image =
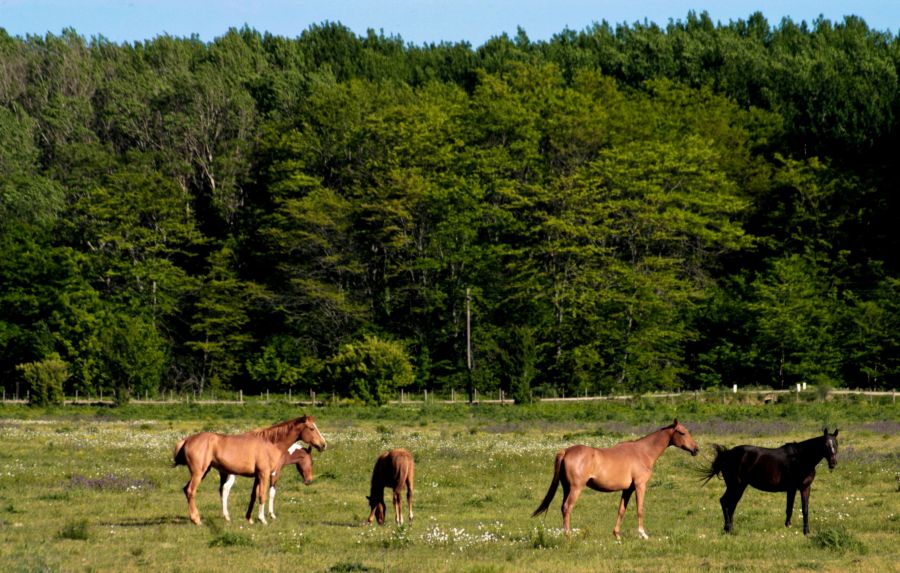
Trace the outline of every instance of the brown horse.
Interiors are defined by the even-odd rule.
[[[613,532],[617,540],[621,539],[620,528],[631,494],[637,494],[638,535],[642,538],[648,538],[643,526],[643,504],[645,490],[656,461],[669,446],[675,446],[695,454],[700,450],[686,428],[675,419],[673,423],[637,440],[620,443],[612,447],[600,449],[582,445],[575,445],[557,453],[553,478],[546,496],[532,516],[536,516],[546,512],[561,482],[563,489],[562,515],[566,534],[571,533],[570,516],[578,498],[585,486],[601,492],[622,491],[616,523]]]
[[[281,474],[283,467],[290,465],[296,465],[299,474],[303,477],[305,485],[311,485],[313,478],[313,468],[311,452],[311,446],[304,449],[296,442],[284,453],[280,462],[272,474],[270,482],[268,501],[268,514],[273,519],[277,518],[274,512],[274,500],[276,492],[276,486]],[[220,495],[222,499],[223,515],[226,521],[230,521],[230,516],[228,510],[228,496],[237,476],[220,471]],[[256,500],[256,490],[257,486],[255,482],[251,492],[250,503],[247,510],[246,519],[251,520],[253,506]]]
[[[407,492],[408,517],[411,522],[413,517],[414,463],[412,455],[406,449],[398,448],[384,453],[377,459],[373,471],[371,483],[370,494],[368,498],[371,510],[367,522],[372,523],[374,517],[380,526],[384,523],[386,510],[384,498],[384,487],[393,487],[393,506],[395,514],[395,520],[398,525],[403,525],[401,491],[405,484]]]
[[[253,477],[257,480],[255,490],[261,502],[259,519],[265,524],[263,505],[266,499],[266,493],[272,472],[279,468],[283,455],[293,443],[302,440],[321,451],[326,448],[326,443],[316,425],[312,416],[304,416],[283,422],[270,427],[238,435],[227,435],[210,432],[198,433],[181,440],[175,448],[174,465],[187,465],[192,477],[185,486],[184,491],[188,502],[191,521],[200,525],[200,515],[195,504],[195,494],[197,488],[211,468],[230,474]]]

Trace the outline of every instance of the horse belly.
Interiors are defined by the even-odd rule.
[[[624,490],[629,488],[631,484],[631,480],[611,480],[607,481],[599,480],[596,478],[592,478],[587,481],[587,486],[596,491],[605,492],[612,492]]]
[[[634,481],[631,468],[625,468],[617,467],[613,462],[616,460],[607,460],[607,463],[598,464],[587,480],[587,486],[595,490],[605,492],[621,491],[627,489],[632,485]]]

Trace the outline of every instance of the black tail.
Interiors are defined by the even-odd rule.
[[[718,444],[712,444],[716,454],[709,468],[700,470],[700,479],[703,479],[703,486],[714,477],[719,475],[722,473],[724,460],[724,454],[729,451],[728,448]]]
[[[557,453],[555,460],[554,474],[546,496],[537,509],[533,512],[532,517],[534,517],[544,513],[548,510],[549,506],[553,499],[558,488],[561,466],[565,455],[565,451],[561,451]]]

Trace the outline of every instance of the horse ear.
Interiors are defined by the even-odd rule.
[[[833,437],[837,437],[839,429],[835,429],[834,433],[832,435]]]
[[[679,423],[676,417],[673,421],[673,427],[677,427]]]

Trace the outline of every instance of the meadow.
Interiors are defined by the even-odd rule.
[[[546,571],[897,571],[900,560],[900,410],[892,400],[847,398],[768,404],[734,402],[726,404],[686,398],[665,401],[517,406],[414,405],[378,408],[339,405],[313,408],[277,403],[236,406],[181,406],[69,407],[43,410],[19,406],[0,405],[0,571],[430,571],[495,572]],[[188,477],[185,467],[172,467],[172,448],[180,437],[202,430],[238,433],[305,413],[313,414],[329,443],[326,452],[314,453],[315,482],[306,487],[292,467],[282,478],[276,500],[277,519],[266,526],[242,521],[252,480],[239,478],[230,497],[231,524],[222,520],[216,472],[210,474],[197,491],[202,526],[191,525],[182,489]],[[574,534],[568,539],[562,532],[558,494],[545,518],[529,517],[549,487],[555,451],[577,442],[600,447],[647,434],[677,417],[688,427],[702,449],[697,458],[670,447],[658,461],[647,493],[644,521],[650,540],[638,539],[633,501],[626,516],[620,544],[611,534],[620,495],[584,492],[573,513]],[[798,498],[793,528],[783,528],[785,496],[748,490],[736,511],[734,535],[723,534],[719,499],[725,487],[719,479],[702,486],[697,472],[709,464],[712,443],[775,446],[819,435],[824,424],[840,428],[838,467],[832,472],[822,462],[811,495],[811,535],[803,536]],[[399,445],[413,452],[416,462],[415,521],[403,526],[365,526],[369,478],[377,453]]]

